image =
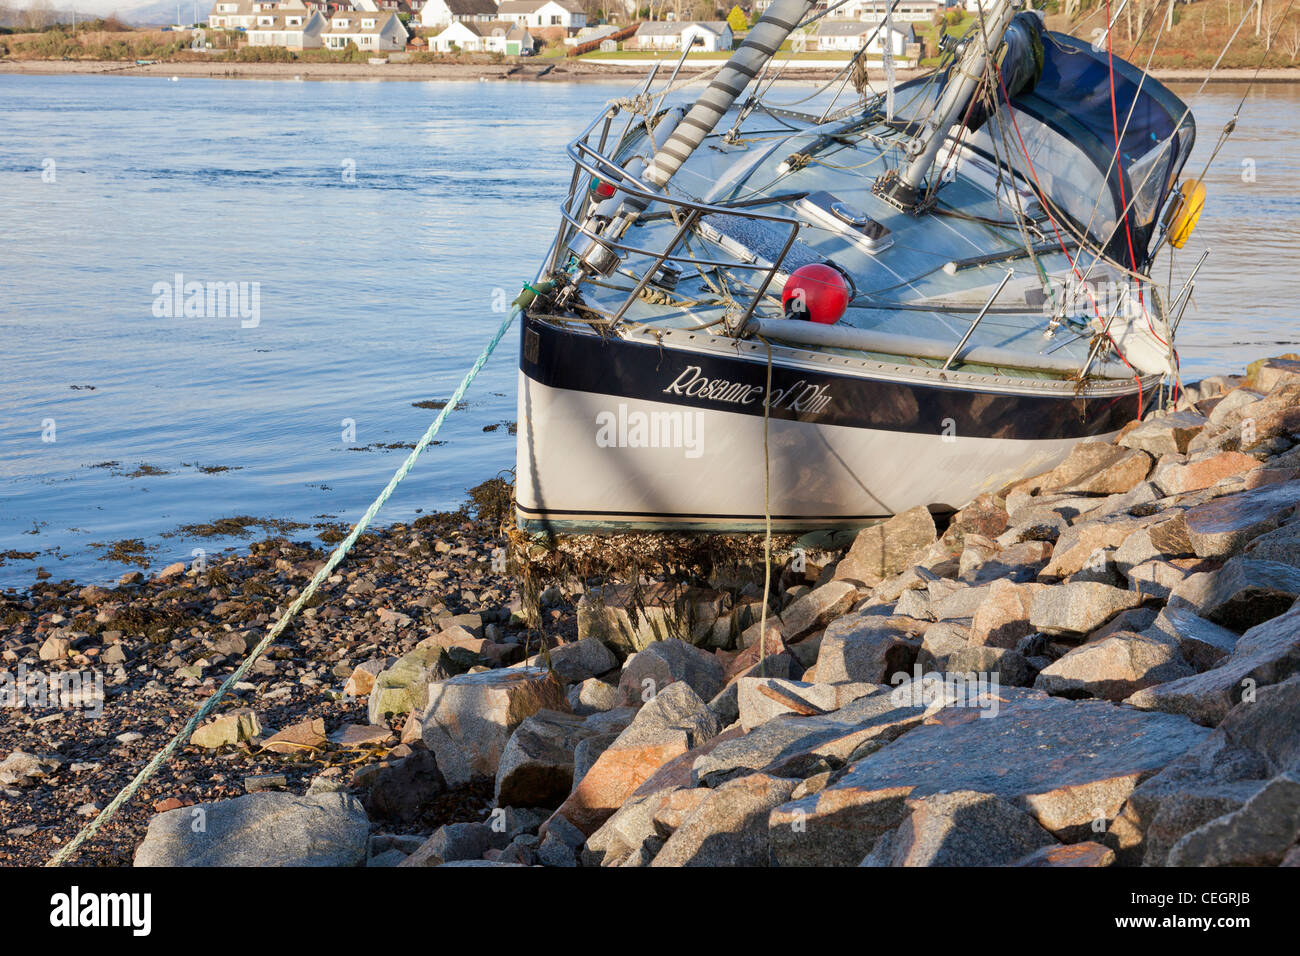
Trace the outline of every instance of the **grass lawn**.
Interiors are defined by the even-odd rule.
[[[975,16],[961,10],[959,17],[954,18],[954,22],[945,22],[941,27],[929,22],[918,22],[914,24],[919,39],[926,45],[934,45],[940,31],[949,35],[959,37],[965,34],[975,23]],[[658,59],[676,61],[681,54],[677,51],[661,51],[661,52],[647,51],[594,52],[583,55],[580,59],[598,60],[603,59],[638,59],[651,60]],[[848,60],[854,55],[848,51],[807,52],[796,54],[791,52],[791,42],[788,38],[780,48],[783,54],[779,59]],[[692,53],[687,61],[713,61],[726,59],[730,55],[730,51]],[[921,66],[938,65],[938,57],[922,60]],[[874,57],[870,62],[878,65],[879,59]],[[736,37],[737,45],[743,38],[743,34]]]

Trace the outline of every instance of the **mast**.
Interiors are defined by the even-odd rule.
[[[912,144],[913,159],[901,170],[890,170],[876,181],[875,190],[878,195],[906,211],[915,211],[921,204],[922,187],[947,137],[948,130],[962,118],[1004,35],[1023,0],[992,0],[991,6],[983,21],[973,29],[966,50],[954,66],[935,107],[925,119]]]
[[[666,143],[657,151],[645,175],[648,183],[657,188],[663,187],[718,123],[788,36],[815,5],[813,0],[775,0],[681,121]]]
[[[661,190],[709,134],[815,4],[815,0],[775,0],[685,115],[676,124],[644,170],[643,181],[654,190]],[[585,274],[608,274],[620,260],[618,253],[599,239],[592,238],[579,253],[579,269],[571,286]],[[601,236],[616,242],[650,202],[640,197],[627,196],[622,199],[617,211],[599,231]]]

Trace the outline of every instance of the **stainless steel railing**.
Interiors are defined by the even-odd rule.
[[[618,327],[637,298],[665,263],[680,263],[700,270],[711,269],[745,270],[754,274],[753,292],[733,327],[738,331],[754,313],[783,264],[799,232],[800,222],[786,215],[758,212],[753,207],[707,203],[657,190],[629,173],[612,156],[620,152],[632,127],[630,120],[612,151],[607,151],[611,126],[621,113],[631,112],[616,104],[594,119],[565,149],[574,166],[567,195],[561,206],[561,223],[547,259],[546,275],[554,274],[562,268],[564,253],[581,234],[623,254],[624,261],[639,255],[651,261],[645,270],[630,272],[637,284],[613,313],[592,309],[607,318],[611,329]],[[663,249],[649,249],[598,234],[584,224],[588,190],[581,187],[595,178],[611,184],[620,193],[666,207],[678,226]],[[733,216],[782,225],[789,229],[775,261],[746,261],[740,258],[708,259],[675,251],[690,236],[701,218],[711,214]],[[595,146],[590,142],[600,126],[599,139]]]

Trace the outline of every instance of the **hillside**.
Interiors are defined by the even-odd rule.
[[[1281,0],[1264,0],[1249,17],[1245,0],[1196,0],[1190,3],[1176,2],[1172,4],[1172,25],[1169,20],[1170,5],[1149,0],[1131,0],[1117,21],[1112,37],[1112,51],[1142,67],[1151,56],[1151,66],[1158,69],[1209,68],[1245,17],[1245,21],[1221,65],[1225,68],[1254,68],[1261,65],[1270,68],[1295,67],[1300,56],[1300,10]],[[1049,26],[1094,41],[1101,39],[1107,18],[1107,4],[1093,3],[1070,3],[1081,11],[1070,19],[1058,9],[1067,4],[1047,4]],[[1119,9],[1116,2],[1109,9]]]

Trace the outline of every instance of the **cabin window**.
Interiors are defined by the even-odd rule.
[[[1165,138],[1145,154],[1128,163],[1128,172],[1130,193],[1127,198],[1133,203],[1133,219],[1140,226],[1146,226],[1154,221],[1166,196],[1185,160],[1194,138],[1194,130],[1190,118],[1185,120],[1178,136]],[[1175,150],[1179,150],[1179,155],[1175,155]]]
[[[1042,190],[1067,214],[1094,237],[1103,240],[1109,237],[1118,220],[1118,212],[1112,192],[1103,175],[1085,151],[1041,121],[1018,109],[1014,113],[1019,136],[1011,125],[1007,123],[1005,139],[1000,135],[995,153],[989,140],[992,124],[987,124],[972,139],[972,143],[987,153],[1006,156],[1006,144],[1011,144],[1011,166],[1029,182],[1034,182],[1035,175]],[[1032,165],[1032,173],[1019,146],[1021,138]]]

